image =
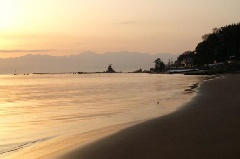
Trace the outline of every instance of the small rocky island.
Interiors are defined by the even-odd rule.
[[[106,73],[116,73],[116,71],[112,68],[112,64],[109,64],[108,69],[107,68]]]

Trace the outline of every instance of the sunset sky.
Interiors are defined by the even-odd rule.
[[[240,22],[240,0],[0,0],[0,58],[20,56],[27,54],[35,54],[64,55],[77,54],[87,51],[93,51],[98,53],[124,51],[145,52],[150,54],[163,53],[169,53],[178,54],[188,50],[194,50],[202,35],[211,32],[212,28]]]

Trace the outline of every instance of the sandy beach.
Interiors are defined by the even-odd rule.
[[[235,75],[225,75],[225,78],[221,78],[204,82],[198,90],[198,95],[195,97],[180,110],[172,114],[149,121],[143,123],[126,129],[115,134],[97,141],[82,148],[77,149],[63,156],[62,159],[153,159],[194,158],[199,158],[200,159],[207,158],[211,159],[216,158],[239,158],[240,156],[239,148],[240,138],[240,88],[240,74]]]

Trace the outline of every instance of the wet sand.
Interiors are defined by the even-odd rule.
[[[83,148],[77,149],[63,156],[62,159],[162,159],[187,159],[185,158],[193,159],[235,158],[240,158],[240,90],[240,74],[236,75],[226,75],[227,78],[211,80],[202,84],[196,97],[188,103],[180,110],[172,114],[149,121],[143,123],[123,130],[115,134],[88,145]]]

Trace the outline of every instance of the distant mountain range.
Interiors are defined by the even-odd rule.
[[[132,52],[111,52],[102,54],[98,54],[94,52],[85,52],[77,55],[63,56],[36,55],[29,54],[21,57],[11,58],[5,58],[7,59],[0,58],[0,74],[12,74],[16,69],[18,73],[46,73],[69,72],[90,72],[105,71],[108,65],[112,64],[114,69],[117,71],[124,71],[122,72],[133,71],[141,68],[144,70],[148,70],[152,67],[154,67],[153,61],[158,58],[161,58],[166,64],[169,59],[177,60],[177,55],[170,54],[166,53],[162,53],[151,55],[146,53]]]

